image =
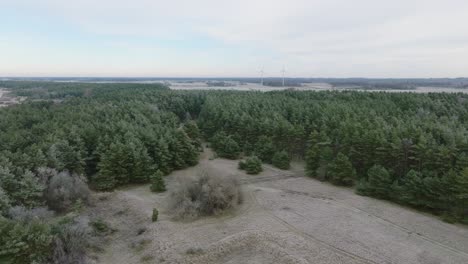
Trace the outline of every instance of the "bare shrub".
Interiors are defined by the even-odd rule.
[[[180,177],[176,178],[176,184],[172,189],[170,193],[170,198],[169,207],[173,212],[176,218],[183,219],[191,219],[202,216],[208,216],[218,214],[228,209],[235,208],[242,200],[242,195],[240,185],[234,176],[227,176],[219,175],[204,169],[196,177]]]
[[[8,217],[13,220],[15,221],[28,223],[34,220],[46,220],[50,219],[54,216],[53,212],[44,207],[40,207],[32,209],[28,209],[24,207],[20,206],[14,206],[8,210]]]
[[[58,171],[56,169],[47,167],[39,167],[36,172],[36,176],[37,176],[39,181],[42,185],[47,186],[49,182],[52,177],[57,175],[58,173]]]
[[[54,238],[53,245],[53,250],[52,263],[57,264],[82,264],[86,263],[86,249],[88,244],[90,231],[88,225],[87,220],[83,218],[77,218],[59,226],[57,233]]]
[[[47,201],[48,206],[53,209],[59,211],[65,211],[71,208],[73,204],[79,200],[87,203],[90,191],[85,181],[81,176],[77,175],[72,175],[66,171],[64,171],[52,176],[49,181],[45,196]]]
[[[200,248],[196,247],[191,247],[187,249],[186,252],[187,255],[199,255],[204,253],[204,250]]]

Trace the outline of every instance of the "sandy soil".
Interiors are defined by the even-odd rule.
[[[254,176],[245,174],[237,169],[237,162],[223,159],[208,159],[213,155],[208,151],[204,151],[199,166],[176,172],[165,178],[169,189],[176,175],[192,175],[201,167],[209,167],[216,171],[238,177],[243,184],[245,198],[240,208],[220,216],[199,219],[191,222],[173,221],[169,212],[165,208],[167,193],[152,194],[147,185],[128,187],[108,194],[97,194],[95,205],[87,212],[92,216],[104,217],[117,231],[108,237],[104,252],[97,255],[96,263],[208,263],[361,263],[400,263],[404,264],[419,263],[431,264],[446,263],[468,263],[468,228],[445,223],[434,217],[390,203],[356,195],[349,189],[337,187],[304,177],[301,164],[293,164],[291,171],[284,171],[266,166],[261,174]],[[150,219],[153,207],[160,209],[159,220],[153,224]]]

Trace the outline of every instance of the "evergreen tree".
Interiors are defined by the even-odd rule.
[[[65,170],[76,173],[80,174],[84,172],[84,167],[85,163],[83,158],[81,155],[81,151],[76,149],[69,145],[68,141],[62,140],[54,144],[49,148],[48,155],[48,167],[55,168],[60,171]]]
[[[263,162],[272,164],[272,159],[275,152],[275,150],[272,139],[266,136],[260,136],[256,145],[255,146],[255,152],[256,154]]]
[[[198,152],[197,150],[192,143],[188,135],[182,130],[177,130],[176,135],[175,133],[176,141],[177,139],[180,143],[182,156],[187,167],[188,166],[193,166],[197,164],[198,162]]]
[[[132,151],[131,155],[133,162],[131,169],[130,182],[133,183],[145,183],[149,181],[149,177],[153,170],[152,161],[150,157],[147,152],[146,148],[140,143],[141,144],[131,145]]]
[[[287,152],[283,150],[275,153],[272,159],[272,164],[276,167],[281,169],[286,170],[290,168],[290,160],[289,156]]]
[[[211,140],[213,148],[220,157],[231,159],[237,159],[240,154],[241,149],[235,140],[228,136],[223,132],[219,132]]]
[[[11,205],[20,205],[31,208],[42,205],[43,201],[42,197],[44,188],[46,188],[41,184],[40,184],[38,179],[32,172],[19,170],[18,175],[14,175],[8,168],[4,168],[0,167],[0,186],[8,197]]]
[[[150,176],[151,185],[150,186],[150,190],[153,192],[162,192],[166,191],[165,182],[164,184],[163,173],[160,171],[158,170]]]
[[[309,147],[306,153],[306,172],[308,176],[313,177],[317,177],[317,170],[320,166],[320,162],[319,149],[317,145],[312,145],[314,146]]]
[[[362,179],[357,189],[358,193],[364,194],[365,195],[374,196],[379,198],[386,199],[390,198],[391,191],[393,180],[388,171],[383,167],[379,165],[375,165],[369,169],[367,175],[367,179]]]
[[[184,131],[179,129],[174,133],[174,138],[169,145],[169,150],[172,154],[172,164],[175,169],[181,169],[190,166],[196,165],[198,161],[198,152],[195,148],[191,143],[190,139]]]
[[[247,174],[256,174],[260,173],[263,169],[261,160],[257,157],[255,156],[251,156],[253,157],[249,157],[244,161],[240,161],[238,165],[238,168],[247,172]]]
[[[400,201],[404,203],[418,207],[424,206],[425,202],[423,195],[424,195],[423,190],[424,183],[422,174],[419,172],[411,169],[401,181],[401,183],[396,191],[397,196]]]
[[[99,185],[107,186],[111,186],[114,184],[120,185],[129,183],[130,178],[133,161],[130,155],[132,149],[120,142],[116,142],[111,144],[106,152],[101,155],[100,160],[98,167],[99,170],[98,175],[94,180],[99,179],[100,183]],[[105,183],[105,178],[109,178],[109,183]]]
[[[202,150],[201,139],[201,133],[195,121],[189,121],[184,124],[184,130],[187,135],[191,140],[192,145],[197,149],[200,150]]]
[[[155,160],[156,168],[161,171],[165,175],[170,173],[172,170],[171,164],[172,156],[168,148],[168,144],[166,143],[164,139],[160,139],[157,143],[154,155],[155,155],[154,160]]]
[[[460,217],[462,222],[468,223],[468,167],[459,173],[457,174],[452,174],[448,181],[448,188],[450,188],[451,194],[452,199],[450,200],[451,204],[450,203],[451,210],[454,214]],[[444,195],[447,196],[447,194]]]
[[[0,215],[1,215],[6,212],[10,207],[10,200],[8,196],[1,186],[1,182],[0,185]]]
[[[40,184],[37,177],[33,173],[29,171],[25,171],[21,176],[21,177],[17,182],[18,186],[17,189],[18,191],[11,194],[10,193],[10,197],[15,201],[24,206],[29,208],[33,208],[39,206],[43,204],[43,192],[45,187]]]
[[[339,152],[336,158],[330,166],[328,171],[327,176],[333,184],[347,186],[352,186],[356,177],[356,173],[352,165],[347,156]]]

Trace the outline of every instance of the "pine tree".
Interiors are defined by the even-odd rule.
[[[244,161],[240,161],[238,165],[238,168],[247,172],[247,174],[256,174],[260,173],[263,169],[261,160],[257,157],[255,156],[251,156],[253,157],[249,157]]]
[[[128,151],[126,150],[126,146],[119,142],[113,143],[109,146],[108,150],[103,153],[100,153],[99,162],[97,166],[98,168],[98,173],[92,178],[92,182],[94,187],[99,190],[111,190],[118,185],[126,184],[129,182],[129,178],[131,171],[132,162],[128,155]]]
[[[402,202],[415,206],[420,207],[424,205],[425,203],[423,196],[423,189],[424,183],[422,174],[419,172],[414,170],[410,170],[401,181],[401,185],[400,185],[397,193],[398,199]]]
[[[276,152],[274,155],[272,159],[272,164],[276,167],[281,169],[286,170],[290,168],[290,160],[289,156],[287,152],[283,150],[284,151]]]
[[[219,132],[213,137],[211,141],[212,145],[213,148],[220,157],[231,159],[237,159],[240,154],[241,150],[241,149],[237,142],[231,137],[226,135],[227,134],[221,131],[222,132]]]
[[[165,182],[164,184],[163,173],[160,171],[158,170],[150,176],[151,185],[150,186],[150,190],[153,192],[162,192],[166,191]]]
[[[327,173],[327,176],[333,184],[347,186],[352,186],[356,177],[356,173],[352,165],[347,156],[341,153],[338,153],[337,157],[331,164]]]
[[[43,204],[43,192],[45,187],[40,184],[37,178],[33,173],[29,171],[25,171],[20,180],[18,180],[18,191],[12,194],[11,197],[17,202],[22,205],[26,207],[33,208],[39,206]]]
[[[112,190],[117,186],[117,182],[114,176],[112,175],[105,174],[101,172],[96,173],[92,178],[92,185],[96,190],[103,191],[108,191]]]
[[[68,170],[68,171],[80,174],[84,172],[85,163],[80,150],[76,149],[69,145],[68,141],[64,140],[60,140],[49,148],[48,157],[48,166],[54,168],[58,170]]]
[[[357,189],[358,193],[385,199],[390,198],[391,191],[391,187],[393,183],[393,180],[388,171],[383,167],[379,165],[375,165],[369,169],[367,175],[367,180],[363,179],[360,183]]]
[[[162,172],[164,175],[169,174],[172,170],[171,164],[172,156],[168,148],[168,145],[164,139],[160,139],[157,143],[157,147],[154,154],[155,154],[155,162],[156,168]]]
[[[1,186],[0,187],[0,215],[1,215],[6,212],[10,207],[10,200],[8,196]]]
[[[152,162],[150,157],[147,152],[146,148],[141,144],[132,145],[132,154],[131,152],[133,162],[131,170],[130,181],[132,183],[144,183],[148,182],[150,174],[153,170]]]
[[[182,130],[178,130],[176,134],[176,140],[178,140],[180,144],[181,148],[180,150],[186,166],[193,166],[197,164],[198,162],[198,154],[199,154],[197,150],[192,144],[190,139],[186,133]]]
[[[465,168],[461,173],[455,174],[452,176],[449,182],[451,188],[451,192],[453,199],[453,203],[451,204],[452,212],[456,215],[460,217],[462,222],[468,223],[468,168]]]
[[[311,177],[315,177],[317,176],[316,172],[320,165],[320,162],[319,149],[317,145],[312,145],[314,146],[309,147],[306,153],[306,171],[307,175]]]
[[[263,162],[272,164],[272,159],[275,152],[275,150],[272,139],[266,136],[260,136],[256,145],[255,146],[255,151],[254,151],[256,154]]]
[[[196,149],[201,150],[202,150],[201,139],[201,134],[199,129],[195,121],[189,121],[185,123],[183,128],[188,137],[191,139],[191,143]]]
[[[12,205],[20,205],[31,208],[42,205],[43,203],[42,195],[45,188],[42,184],[40,184],[38,179],[31,171],[26,171],[18,170],[18,175],[14,175],[8,168],[4,168],[0,167],[0,186],[8,197]]]
[[[100,158],[100,163],[98,164],[99,172],[98,174],[102,177],[109,177],[110,182],[116,181],[116,184],[121,185],[129,183],[133,165],[133,160],[130,154],[132,150],[129,146],[119,142],[111,144],[106,152]]]

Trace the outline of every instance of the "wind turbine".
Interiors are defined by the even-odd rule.
[[[286,71],[284,67],[284,64],[281,73],[282,71],[282,85],[284,88],[285,84],[285,75]]]
[[[259,72],[261,76],[261,86],[263,86],[263,80],[264,72],[264,68],[263,66]]]

